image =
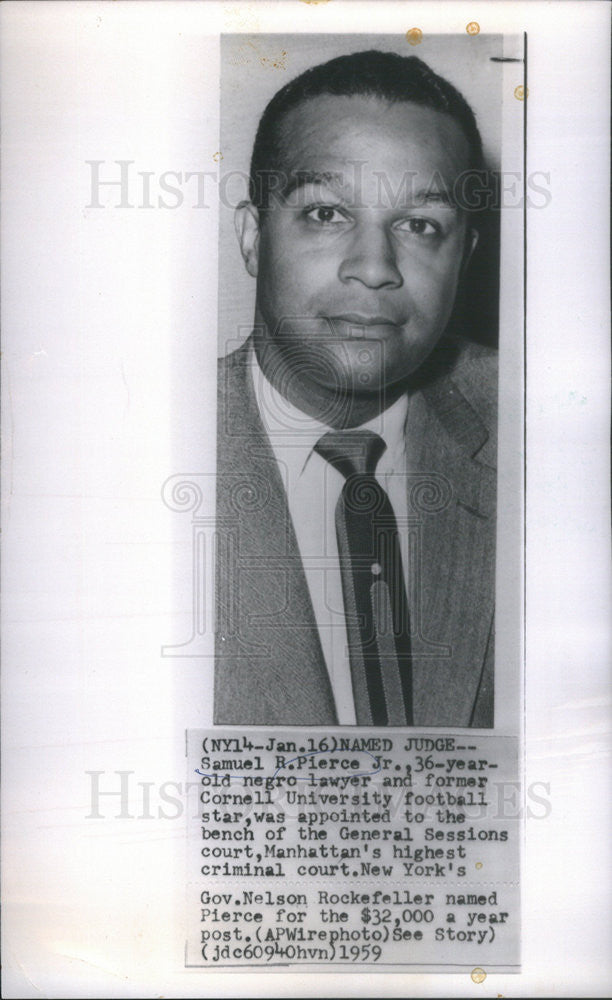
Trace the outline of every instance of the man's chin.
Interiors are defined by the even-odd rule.
[[[259,359],[271,380],[286,396],[291,397],[290,383],[300,382],[304,391],[322,392],[329,397],[353,396],[357,399],[380,397],[391,392],[397,395],[399,389],[421,366],[431,351],[424,344],[414,345],[415,350],[400,350],[399,333],[392,337],[373,336],[373,328],[364,328],[369,336],[342,337],[316,336],[313,329],[311,338],[304,336],[304,331],[290,331],[285,327],[284,334],[263,342],[258,353]]]
[[[343,387],[345,391],[357,396],[364,396],[392,389],[407,382],[419,369],[427,358],[429,352],[419,352],[417,356],[398,358],[391,357],[383,358],[385,345],[377,344],[374,349],[364,348],[348,363],[343,363],[337,358],[334,370],[336,378],[334,383],[338,388]],[[325,380],[329,389],[333,387],[331,380]]]
[[[410,371],[398,378],[396,373],[382,373],[378,371],[369,372],[362,370],[353,371],[345,369],[337,372],[336,379],[317,379],[318,387],[329,395],[345,396],[364,400],[368,399],[381,398],[389,394],[397,394],[409,377]]]

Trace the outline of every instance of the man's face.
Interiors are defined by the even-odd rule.
[[[243,224],[251,251],[247,266],[257,277],[257,320],[266,326],[266,336],[279,346],[294,378],[313,382],[318,390],[368,395],[401,381],[421,365],[441,337],[453,308],[460,272],[473,243],[464,214],[445,197],[468,164],[468,143],[461,129],[449,116],[411,103],[390,104],[372,97],[324,95],[304,102],[287,115],[284,122],[285,173],[290,179],[283,196],[275,194],[257,229],[254,209]]]

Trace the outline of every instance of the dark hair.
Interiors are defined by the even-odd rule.
[[[250,171],[250,199],[260,210],[268,207],[272,175],[278,175],[282,168],[283,154],[282,120],[287,113],[304,101],[322,95],[352,96],[357,95],[377,97],[390,102],[411,102],[451,115],[462,129],[469,143],[470,155],[469,171],[483,170],[482,143],[474,115],[469,105],[456,88],[435,73],[418,57],[374,50],[370,50],[338,57],[305,71],[278,91],[268,104],[260,120],[253,148]]]

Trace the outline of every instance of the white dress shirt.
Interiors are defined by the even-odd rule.
[[[275,389],[260,370],[254,350],[251,349],[253,383],[260,415],[279,467],[298,544],[335,700],[339,724],[355,726],[356,722],[335,524],[335,511],[345,478],[312,448],[330,428],[297,409]],[[376,468],[376,478],[389,496],[398,524],[404,574],[408,574],[407,530],[407,509],[405,427],[409,400],[405,394],[385,411],[355,430],[367,429],[381,435],[387,446]]]

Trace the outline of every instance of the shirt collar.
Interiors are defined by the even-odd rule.
[[[261,370],[252,343],[250,349],[251,369],[254,391],[260,416],[276,457],[281,457],[291,474],[300,476],[304,470],[319,438],[330,430],[330,426],[315,419],[293,405],[274,387]],[[382,437],[387,446],[379,464],[387,471],[399,471],[404,461],[405,451],[405,426],[408,408],[408,396],[404,393],[389,408],[353,430],[370,430]]]

